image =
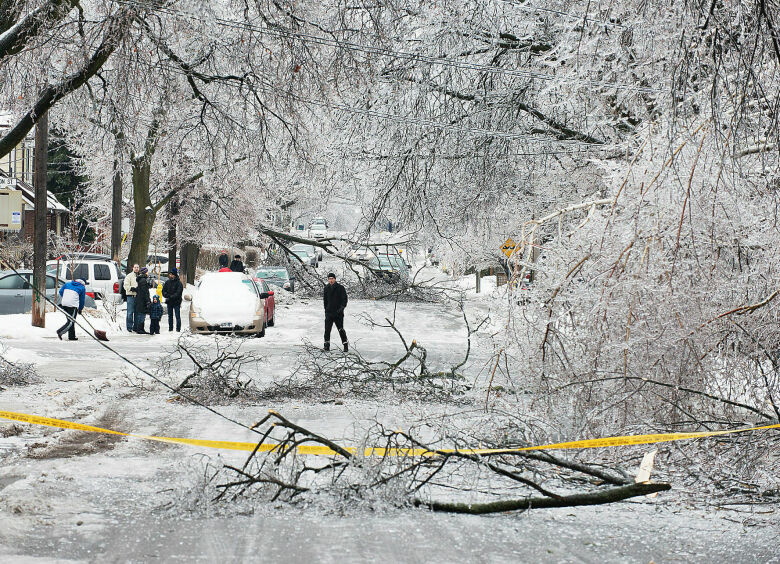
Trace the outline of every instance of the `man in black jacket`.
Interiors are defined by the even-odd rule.
[[[233,260],[230,265],[231,271],[236,272],[244,272],[245,268],[240,255],[235,255]]]
[[[325,286],[323,295],[325,314],[324,351],[330,350],[330,336],[333,324],[335,323],[340,335],[342,341],[344,352],[348,352],[348,342],[346,333],[343,327],[344,311],[348,301],[347,293],[344,287],[336,282],[336,277],[334,273],[328,273],[328,282]]]
[[[148,277],[148,269],[143,266],[140,270],[136,280],[137,284],[135,307],[135,332],[139,334],[148,334],[145,330],[145,319],[150,310],[151,302],[149,291],[151,287],[151,282]]]
[[[176,319],[176,331],[181,332],[181,317],[180,312],[183,290],[183,286],[178,276],[178,271],[174,266],[169,273],[169,278],[162,287],[162,295],[166,300],[169,330],[172,333],[174,324],[174,315]]]

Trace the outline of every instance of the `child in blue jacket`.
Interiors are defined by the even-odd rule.
[[[150,334],[160,334],[160,321],[163,315],[163,308],[160,302],[159,298],[155,293],[150,309]]]

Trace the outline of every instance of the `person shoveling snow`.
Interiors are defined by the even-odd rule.
[[[59,291],[61,308],[65,313],[67,317],[66,323],[57,330],[57,336],[61,341],[63,336],[67,331],[69,340],[73,341],[78,340],[75,334],[75,318],[77,314],[82,312],[86,296],[85,283],[83,279],[77,279],[66,283]]]

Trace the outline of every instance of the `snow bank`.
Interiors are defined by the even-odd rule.
[[[258,304],[258,298],[250,284],[245,282],[245,275],[241,273],[205,273],[197,290],[193,296],[192,307],[210,326],[222,323],[231,323],[243,325],[249,325],[253,323]]]

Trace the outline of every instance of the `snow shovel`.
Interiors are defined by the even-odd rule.
[[[87,319],[84,315],[82,318],[93,331],[95,337],[99,340],[108,342],[109,340],[105,331],[95,329]]]

